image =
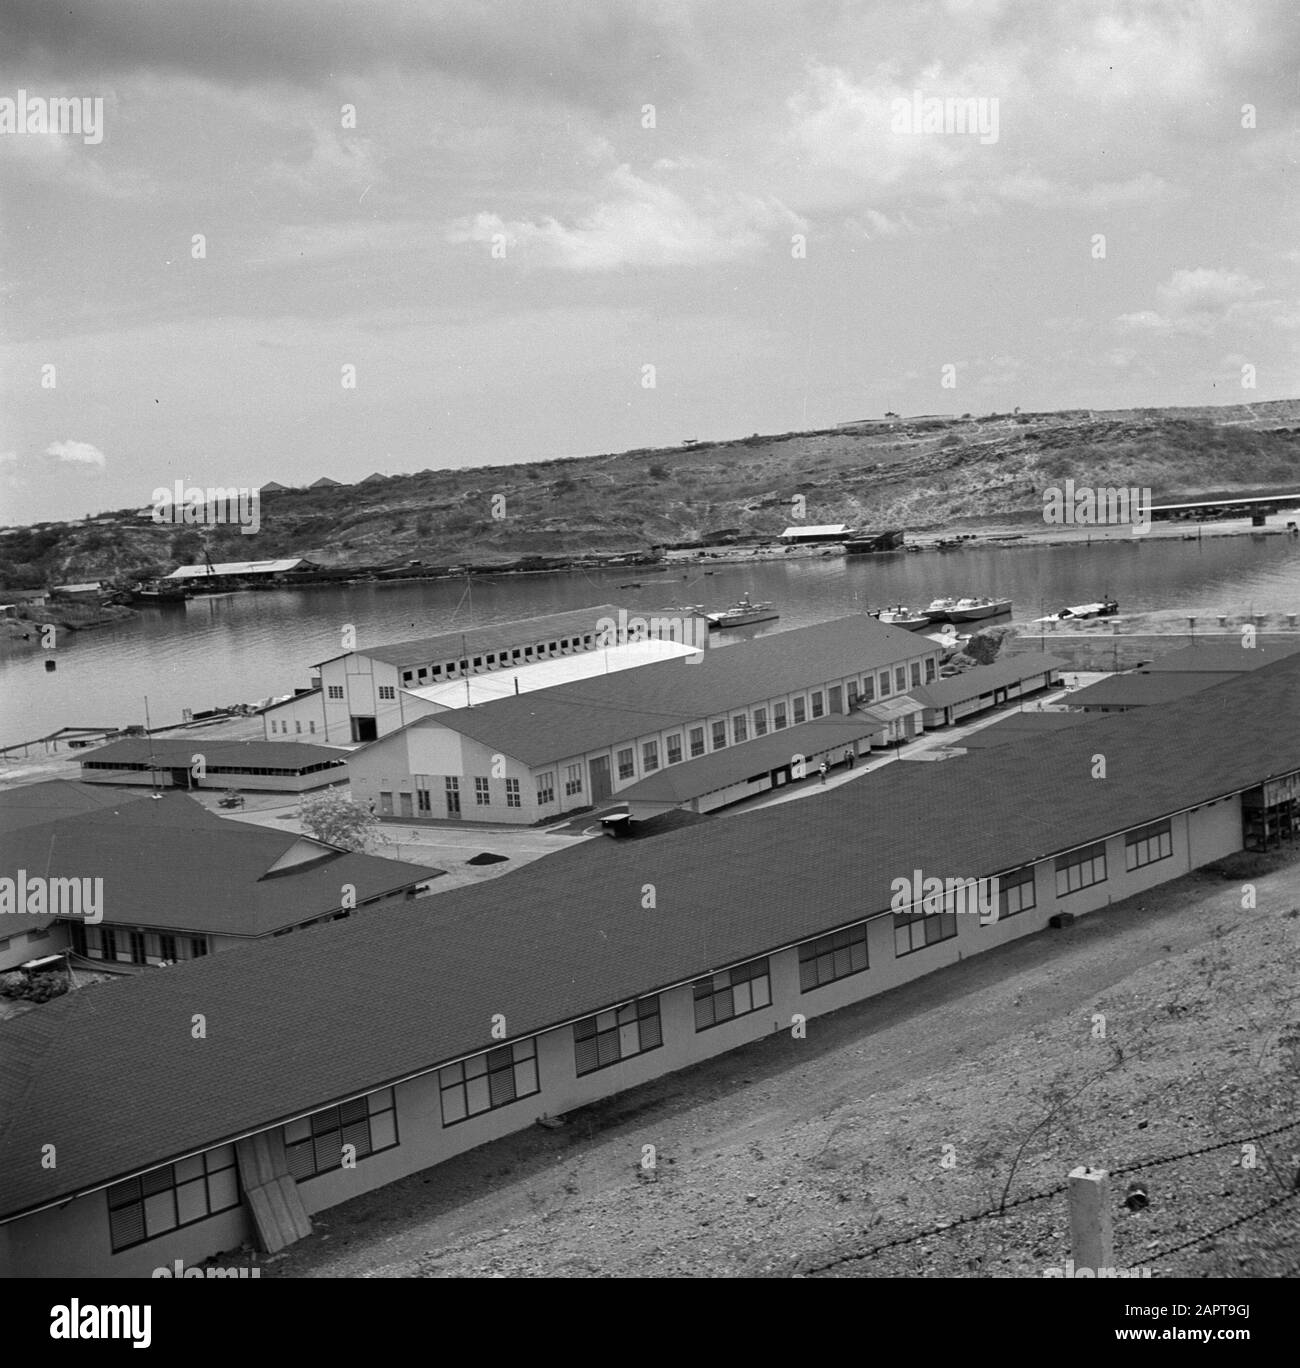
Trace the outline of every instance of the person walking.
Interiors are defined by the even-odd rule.
[[[823,760],[819,767],[820,782],[823,786],[827,781],[828,767],[827,761]]]

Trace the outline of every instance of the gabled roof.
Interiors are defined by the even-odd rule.
[[[1018,652],[999,659],[988,665],[974,667],[958,674],[911,690],[909,696],[929,708],[946,708],[981,696],[999,688],[1054,670],[1069,668],[1070,662],[1060,657],[1034,652]]]
[[[873,672],[935,651],[933,644],[860,614],[706,650],[703,654],[564,685],[430,716],[413,722],[410,727],[444,726],[533,766],[555,762],[664,728],[745,709],[746,705],[842,677]],[[403,729],[370,745],[399,744]]]
[[[188,738],[129,737],[112,742],[93,750],[83,750],[75,758],[79,763],[154,764],[161,768],[190,766],[193,755],[202,754],[207,766],[236,767],[242,769],[281,769],[297,773],[314,766],[348,760],[349,750],[301,742],[255,740],[243,741],[207,737],[197,733]]]
[[[16,831],[24,827],[43,824],[55,819],[110,808],[114,809],[151,799],[148,792],[114,789],[68,780],[50,780],[44,782],[0,790],[0,835]]]
[[[436,635],[357,650],[329,658],[336,659],[352,654],[390,664],[398,668],[423,666],[497,651],[503,648],[536,644],[541,641],[597,633],[597,623],[604,619],[618,619],[619,608],[612,604],[600,604],[592,607],[536,617],[466,627],[461,630],[448,630]]]
[[[1256,669],[1300,650],[1300,637],[1256,636],[1254,647],[1244,647],[1240,637],[1229,640],[1208,640],[1189,645],[1163,654],[1142,667],[1143,672],[1156,673],[1173,671],[1238,673]]]
[[[1172,670],[1158,673],[1135,672],[1118,674],[1077,690],[1069,695],[1068,702],[1073,708],[1106,707],[1134,707],[1168,702],[1222,683],[1233,676],[1220,672],[1192,672]]]
[[[166,579],[184,579],[205,578],[211,576],[233,576],[283,573],[302,567],[307,567],[311,563],[301,558],[282,558],[284,559],[222,563],[211,565],[188,565],[179,567],[168,575]]]
[[[847,715],[828,716],[665,768],[612,795],[612,802],[684,802],[753,777],[761,776],[776,768],[790,764],[795,756],[810,757],[828,750],[843,749],[858,740],[881,732],[880,723],[858,712]]]
[[[256,937],[341,909],[344,884],[353,884],[358,902],[405,888],[437,873],[433,868],[344,851],[293,832],[218,818],[183,794],[169,793],[157,798],[79,813],[7,831],[0,842],[0,874],[15,878],[19,870],[49,878],[103,878],[103,921],[163,930]]]
[[[492,1016],[503,1012],[516,1039],[888,910],[896,874],[920,867],[963,878],[993,875],[1300,769],[1300,658],[1293,657],[1166,707],[1118,715],[944,765],[894,765],[806,799],[639,841],[584,842],[510,875],[386,912],[382,932],[363,917],[64,996],[0,1025],[0,1215],[14,1214],[371,1090],[490,1047]],[[208,1039],[196,1050],[187,1026],[199,1002],[209,1022]],[[1093,754],[1102,747],[1110,761],[1105,784],[1091,780]],[[58,1168],[45,1169],[30,1157],[50,1143],[58,1145]],[[647,879],[657,886],[657,910],[647,917],[639,893]]]
[[[308,486],[310,489],[341,487],[342,482],[336,480],[330,477],[322,476]]]

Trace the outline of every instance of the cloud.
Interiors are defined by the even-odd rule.
[[[772,233],[805,230],[806,222],[777,201],[740,193],[706,195],[696,207],[678,192],[637,177],[626,164],[609,173],[604,187],[608,197],[569,226],[550,216],[539,220],[504,220],[498,215],[484,212],[452,224],[446,235],[451,242],[488,244],[503,238],[507,259],[516,254],[526,264],[576,271],[606,271],[631,266],[689,266],[729,261],[761,251]]]
[[[52,443],[46,450],[46,454],[67,462],[105,467],[106,459],[103,453],[96,447],[88,443],[72,440]]]
[[[1204,267],[1174,270],[1169,280],[1156,288],[1163,310],[1147,309],[1121,315],[1117,321],[1122,327],[1171,334],[1209,334],[1222,323],[1248,308],[1263,286],[1242,272]]]

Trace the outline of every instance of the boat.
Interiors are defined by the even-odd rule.
[[[946,620],[956,622],[975,620],[1010,613],[1012,604],[1010,599],[993,599],[986,597],[973,597],[953,598],[949,597],[934,600],[925,611],[929,621]]]
[[[904,532],[900,529],[891,529],[875,533],[860,533],[845,540],[843,544],[845,553],[849,555],[868,554],[903,549],[904,543]]]
[[[166,604],[183,603],[188,594],[185,586],[175,581],[169,583],[163,580],[146,580],[136,584],[129,594],[130,601],[137,604]]]
[[[871,615],[884,624],[911,631],[919,630],[929,625],[930,620],[924,611],[898,605],[892,608],[875,611]]]
[[[772,602],[753,602],[747,592],[737,602],[721,612],[708,613],[706,616],[710,629],[724,629],[744,626],[763,621],[777,619],[779,615]]]
[[[1102,601],[1066,607],[1037,621],[1084,620],[1112,616],[1120,610],[1118,602],[1107,597]]]

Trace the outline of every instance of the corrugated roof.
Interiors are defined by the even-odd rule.
[[[1136,672],[1118,674],[1072,692],[1068,700],[1071,707],[1081,708],[1107,706],[1134,707],[1168,702],[1220,684],[1232,676],[1223,672],[1205,672],[1199,673],[1171,670],[1157,673]]]
[[[1024,652],[1001,658],[988,665],[974,667],[954,676],[911,690],[909,696],[929,708],[945,708],[976,698],[993,690],[1046,672],[1069,667],[1070,662],[1060,657],[1034,652]]]
[[[600,604],[593,607],[524,619],[516,619],[467,627],[462,630],[448,630],[436,635],[357,650],[355,654],[390,664],[400,669],[457,660],[509,647],[529,645],[576,635],[594,634],[601,618],[618,618],[619,607],[612,604]],[[647,617],[668,615],[647,610],[642,614]]]
[[[880,723],[859,713],[831,716],[780,731],[665,768],[612,795],[612,802],[658,801],[683,802],[765,773],[790,763],[794,755],[808,757],[830,749],[847,747],[853,742],[880,732]]]
[[[1106,717],[1052,735],[967,756],[958,765],[894,765],[806,799],[639,841],[584,842],[514,874],[385,913],[382,933],[364,917],[65,996],[0,1025],[0,1213],[19,1212],[490,1047],[493,1015],[504,1012],[511,1037],[523,1036],[885,910],[898,872],[923,867],[943,876],[990,876],[1300,768],[1300,659],[1292,658],[1165,707]],[[187,1025],[200,1002],[209,1022],[208,1039],[196,1050]],[[1092,757],[1100,745],[1110,761],[1104,785],[1091,779]],[[58,1145],[59,1165],[48,1170],[30,1160],[49,1142]],[[648,917],[640,905],[640,888],[656,883],[658,910]]]
[[[749,704],[847,676],[870,673],[933,652],[933,645],[860,614],[705,651],[702,658],[683,658],[609,676],[603,676],[420,719],[410,727],[444,726],[533,766],[555,762],[669,727],[742,709]],[[401,745],[401,730],[370,745]]]
[[[346,761],[350,752],[345,749],[298,742],[223,740],[197,734],[190,738],[163,738],[131,737],[112,742],[96,749],[82,751],[75,759],[82,764],[89,762],[123,764],[155,763],[161,768],[190,766],[194,755],[201,753],[208,767],[273,768],[297,771],[332,761]]]
[[[795,525],[786,528],[781,535],[784,538],[795,538],[803,536],[819,536],[843,534],[847,531],[847,524],[835,524],[833,525]]]
[[[155,799],[71,815],[6,831],[0,839],[0,871],[12,878],[20,871],[49,878],[103,878],[104,921],[163,930],[259,937],[341,908],[344,884],[353,884],[358,902],[414,884],[437,873],[433,868],[343,851],[292,832],[218,818],[181,793],[171,793]],[[308,860],[271,872],[284,858]]]
[[[403,689],[407,694],[446,708],[478,706],[491,701],[575,681],[698,654],[697,648],[675,641],[647,640],[551,658],[527,665],[504,668],[428,686]]]
[[[301,557],[275,560],[247,561],[214,564],[209,568],[206,564],[181,566],[165,578],[176,579],[206,578],[212,575],[227,576],[284,573],[307,563]]]

